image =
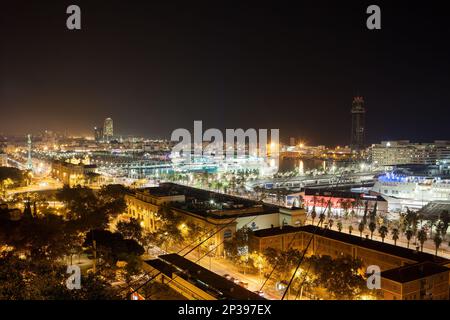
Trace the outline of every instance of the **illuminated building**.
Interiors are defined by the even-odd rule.
[[[3,153],[0,153],[0,167],[4,167],[8,166],[7,155]]]
[[[388,166],[404,164],[429,164],[431,165],[445,163],[450,163],[450,141],[436,141],[433,143],[412,143],[408,140],[401,140],[399,141],[383,141],[379,144],[373,144],[370,150],[373,164],[380,166]]]
[[[450,269],[441,265],[429,262],[424,262],[412,265],[407,265],[403,267],[385,271],[381,273],[381,288],[384,300],[449,300],[449,273]]]
[[[114,134],[113,127],[113,120],[110,118],[106,118],[104,122],[103,132],[103,136],[105,141],[109,141],[113,138]]]
[[[297,227],[287,226],[257,230],[250,234],[249,241],[249,248],[258,252],[263,252],[267,247],[285,251],[291,248],[301,252],[307,248],[306,255],[329,256],[333,258],[348,256],[361,259],[365,268],[372,265],[378,266],[381,271],[381,289],[377,293],[379,297],[387,300],[400,299],[425,299],[427,294],[429,299],[449,299],[449,271],[450,261],[444,258],[422,252],[369,239],[311,225]]]
[[[97,142],[102,140],[103,136],[103,129],[100,127],[96,127],[98,126],[94,127],[94,137],[96,142],[97,140]]]
[[[378,214],[384,215],[388,213],[388,203],[382,196],[370,195],[353,192],[319,189],[306,189],[299,194],[303,199],[305,208],[307,208],[309,212],[315,207],[316,213],[325,212],[330,208],[332,215],[344,216],[354,210],[355,216],[362,216],[367,206],[367,211],[369,212],[373,210],[375,206]]]
[[[53,161],[52,164],[52,172],[51,170],[52,177],[58,180],[64,184],[71,187],[77,185],[85,185],[94,182],[97,175],[95,171],[96,171],[97,166],[93,165],[76,164],[60,161]]]
[[[352,117],[351,140],[351,146],[352,150],[359,151],[364,149],[365,127],[365,110],[363,97],[354,97],[352,104],[351,113]]]
[[[29,133],[27,136],[28,155],[27,160],[27,169],[29,170],[33,170],[33,165],[31,155],[32,143],[31,139],[31,135]]]
[[[157,231],[157,220],[159,219],[160,211],[163,206],[168,207],[175,214],[185,219],[186,223],[191,223],[205,232],[223,227],[221,231],[216,233],[205,246],[218,245],[215,253],[221,255],[223,251],[223,242],[232,239],[234,233],[245,225],[254,230],[277,226],[282,223],[279,208],[273,205],[263,204],[251,200],[170,183],[165,183],[157,187],[143,189],[125,196],[129,216],[139,220],[147,231],[153,232]],[[298,210],[292,213],[292,219],[298,219]],[[291,213],[287,209],[284,213],[283,218]]]

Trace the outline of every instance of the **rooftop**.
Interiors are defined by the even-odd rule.
[[[424,263],[419,263],[389,270],[381,272],[381,277],[400,283],[406,283],[415,280],[420,279],[437,274],[450,271],[450,269],[441,265],[435,263],[429,262],[422,262]]]
[[[145,262],[173,279],[173,274],[179,276],[219,299],[232,300],[265,300],[261,296],[248,290],[241,286],[236,284],[217,274],[208,270],[193,262],[177,254],[167,254],[160,256],[156,259]]]
[[[418,212],[424,216],[424,217],[431,218],[440,218],[440,217],[444,211],[450,212],[450,201],[431,201],[426,205],[419,210]]]
[[[419,252],[415,250],[389,244],[352,235],[345,233],[310,225],[297,227],[287,226],[257,230],[253,232],[254,236],[259,237],[265,237],[300,232],[306,232],[311,234],[315,233],[320,236],[369,249],[400,257],[417,262],[431,261],[437,263],[444,263],[449,261],[447,259],[423,252]]]
[[[156,197],[163,197],[170,196],[179,195],[183,194],[181,193],[177,190],[173,188],[167,187],[163,187],[159,186],[161,187],[151,187],[139,190],[142,192],[146,194],[149,194]]]
[[[256,201],[220,193],[186,186],[172,183],[164,183],[157,187],[144,189],[150,194],[158,196],[177,195],[185,195],[185,202],[171,203],[172,207],[198,215],[206,217],[223,218],[228,218],[232,216],[238,215],[243,217],[248,216],[268,214],[279,212],[279,207],[274,205],[264,204]]]

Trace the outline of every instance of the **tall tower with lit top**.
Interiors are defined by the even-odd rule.
[[[365,113],[364,100],[362,96],[358,96],[353,99],[351,111],[352,118],[351,137],[351,146],[352,150],[359,151],[365,148]]]
[[[32,146],[31,135],[29,134],[27,135],[28,153],[27,164],[26,166],[28,170],[33,170],[33,167],[31,155]]]

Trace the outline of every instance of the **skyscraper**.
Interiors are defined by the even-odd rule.
[[[94,135],[95,141],[99,142],[98,141],[102,140],[103,136],[103,129],[100,127],[96,127],[98,126],[94,127]]]
[[[358,96],[353,99],[351,111],[352,117],[351,140],[351,146],[352,150],[359,151],[364,148],[365,128],[365,113],[364,100],[362,96]]]
[[[113,120],[110,118],[106,118],[104,122],[103,132],[103,136],[105,141],[109,141],[112,139],[113,135]]]
[[[29,133],[27,136],[28,154],[27,160],[27,164],[26,166],[28,170],[33,170],[33,166],[31,154],[32,146],[31,136]]]

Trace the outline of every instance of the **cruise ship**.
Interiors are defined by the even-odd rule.
[[[419,209],[433,201],[450,201],[450,178],[446,177],[397,174],[392,172],[388,172],[377,177],[374,185],[371,189],[370,193],[383,196],[389,202],[389,211],[394,212],[404,211],[406,208],[413,209]]]

